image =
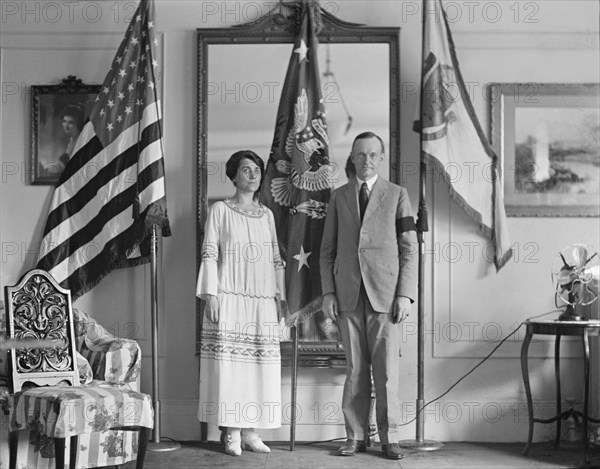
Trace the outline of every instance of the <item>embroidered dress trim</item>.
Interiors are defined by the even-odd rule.
[[[248,293],[242,293],[238,292],[221,290],[219,288],[218,293],[235,295],[253,298],[260,299],[275,299],[275,296],[256,295]]]
[[[259,211],[246,210],[241,208],[235,204],[229,199],[225,199],[224,202],[226,206],[239,213],[246,216],[253,218],[260,218],[266,213],[263,205],[259,203],[260,207]]]
[[[202,250],[201,257],[202,261],[215,261],[218,259],[219,249],[217,243],[209,242],[205,242]]]
[[[280,353],[279,338],[272,331],[263,336],[245,334],[239,331],[204,330],[202,334],[200,353],[201,358],[206,359],[213,359],[221,361],[225,361],[260,364],[280,364]]]

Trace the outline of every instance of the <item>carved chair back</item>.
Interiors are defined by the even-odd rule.
[[[13,392],[19,392],[27,382],[41,387],[67,383],[73,386],[79,385],[73,322],[73,316],[70,291],[61,287],[50,274],[43,270],[35,269],[26,273],[16,286],[5,286],[5,300],[9,338],[13,343],[10,352],[10,360]]]

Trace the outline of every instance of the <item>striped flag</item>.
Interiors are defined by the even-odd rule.
[[[288,67],[278,109],[276,125],[270,156],[261,190],[261,201],[273,211],[276,220],[278,240],[286,266],[286,294],[291,315],[288,322],[303,321],[321,308],[321,291],[319,259],[321,240],[332,183],[332,168],[329,158],[329,144],[325,111],[321,89],[317,55],[318,42],[316,30],[320,12],[318,1],[311,0],[302,2],[301,20]],[[320,324],[323,335],[327,333]]]
[[[146,245],[153,225],[161,227],[163,236],[171,236],[166,207],[159,84],[161,65],[156,54],[157,44],[153,19],[154,5],[153,0],[141,0],[98,95],[92,112],[77,141],[73,154],[64,171],[54,193],[41,244],[37,268],[47,270],[64,288],[69,288],[74,300],[91,289],[113,269],[147,261]]]
[[[478,223],[481,230],[494,244],[495,252],[494,262],[498,271],[513,255],[508,235],[503,196],[502,179],[498,168],[499,160],[487,140],[475,113],[460,71],[447,19],[440,0],[423,0],[424,15],[423,74],[422,82],[420,120],[414,127],[421,133],[422,149],[421,158],[441,172],[449,183],[451,196]],[[464,177],[452,177],[458,170]]]

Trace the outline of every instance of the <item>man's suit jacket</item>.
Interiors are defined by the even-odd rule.
[[[372,188],[362,225],[358,208],[356,178],[333,192],[329,203],[320,252],[320,269],[323,294],[336,293],[340,311],[354,311],[357,304],[361,279],[374,310],[383,313],[390,313],[395,296],[405,296],[414,301],[416,296],[417,260],[418,252],[414,220],[407,190],[379,177]]]

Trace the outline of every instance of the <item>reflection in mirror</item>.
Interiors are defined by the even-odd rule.
[[[274,15],[267,16],[251,24],[227,28],[198,30],[198,176],[197,258],[200,254],[207,209],[215,201],[230,197],[235,190],[225,173],[225,163],[233,152],[243,149],[252,149],[267,163],[275,128],[275,119],[289,59],[292,52],[294,35],[289,26],[295,21]],[[333,186],[338,187],[347,182],[345,167],[354,137],[363,131],[373,131],[384,139],[389,164],[379,173],[385,178],[397,182],[399,146],[399,113],[398,102],[399,76],[399,28],[370,28],[344,22],[323,11],[323,28],[320,34],[319,63],[330,138],[330,158],[335,169]],[[335,327],[326,324],[321,312],[299,327],[300,345],[300,366],[334,366],[343,364],[343,355]],[[292,346],[284,341],[282,345],[283,364]],[[201,324],[202,303],[198,300],[198,317]],[[352,124],[347,130],[350,115]]]
[[[252,149],[267,163],[274,133],[276,115],[291,48],[290,44],[244,44],[234,47],[227,45],[209,45],[208,119],[207,124],[207,195],[210,203],[231,195],[234,188],[225,175],[224,166],[231,154],[240,149]],[[336,82],[322,80],[323,98],[326,106],[330,144],[330,158],[335,169],[333,182],[336,187],[347,182],[344,169],[354,136],[369,129],[381,136],[389,149],[389,48],[387,44],[326,44],[321,46],[319,58],[321,71],[325,70],[325,48],[330,47],[330,69],[335,72]],[[344,108],[344,102],[352,118],[351,128],[346,132],[348,121]],[[384,178],[389,179],[389,166],[381,173]],[[240,65],[232,69],[232,64]]]

